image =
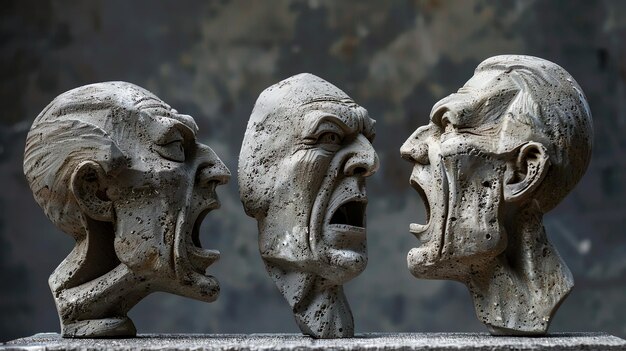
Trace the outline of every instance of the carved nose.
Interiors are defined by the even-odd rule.
[[[360,175],[358,176],[368,177],[374,174],[379,169],[379,159],[372,145],[363,135],[359,135],[353,144],[353,148],[356,150],[348,159],[344,167],[344,172],[346,176],[351,176]]]
[[[417,163],[422,165],[426,165],[430,164],[428,153],[429,149],[427,144],[419,139],[420,134],[422,128],[418,128],[407,140],[400,148],[401,157],[406,160],[410,162]]]
[[[231,175],[229,170],[217,155],[207,145],[202,145],[200,148],[205,155],[206,155],[198,168],[196,181],[202,186],[206,186],[210,183],[216,181],[218,185],[223,185],[229,182]]]

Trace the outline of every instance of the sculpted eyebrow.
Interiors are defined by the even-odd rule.
[[[346,133],[352,132],[352,129],[345,124],[345,122],[338,117],[334,115],[320,112],[319,114],[323,114],[323,116],[317,119],[307,130],[308,134],[311,134],[315,132],[321,124],[329,122],[335,124],[340,128]]]
[[[430,121],[436,125],[440,126],[441,124],[441,119],[443,115],[447,111],[449,110],[445,103],[434,108],[430,115]]]
[[[147,96],[149,97],[144,97],[135,102],[134,106],[140,110],[154,108],[162,108],[166,110],[167,111],[168,111],[172,108],[170,106],[157,99],[156,98]]]
[[[182,138],[183,143],[188,144],[192,143],[195,139],[195,134],[192,129],[188,126],[175,119],[169,118],[168,119],[175,121],[169,125],[161,132],[156,144],[162,144],[171,142],[175,140],[177,136],[183,137]]]
[[[191,131],[193,135],[196,135],[198,128],[193,119],[189,116],[183,115],[176,113],[168,106],[158,102],[154,100],[148,100],[144,99],[140,106],[138,106],[141,111],[145,111],[150,110],[154,116],[162,118],[166,118],[174,121],[178,123],[183,125]],[[145,101],[149,101],[149,103],[145,103]]]
[[[375,134],[375,128],[376,120],[373,119],[366,116],[362,118],[364,124],[363,129],[363,134],[368,138],[372,138]]]
[[[192,131],[194,135],[197,133],[198,128],[193,119],[187,118],[183,118],[181,114],[172,113],[168,118],[174,119],[175,120],[179,122]]]

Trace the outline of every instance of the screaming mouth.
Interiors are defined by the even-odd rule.
[[[346,225],[356,227],[366,227],[364,222],[366,203],[357,201],[351,201],[342,205],[336,209],[334,214],[333,214],[329,223],[331,225]]]
[[[416,182],[412,180],[411,183],[412,186],[416,191],[418,193],[424,204],[426,212],[426,224],[410,223],[409,230],[420,242],[424,242],[426,238],[422,238],[422,234],[428,229],[430,222],[431,211],[430,204],[423,188]]]
[[[209,249],[203,249],[199,237],[199,233],[201,224],[206,215],[213,209],[209,208],[202,211],[198,216],[194,223],[191,237],[192,241],[191,245],[188,245],[188,249],[189,259],[194,270],[201,274],[205,274],[206,269],[213,263],[219,259],[221,253],[217,250]]]

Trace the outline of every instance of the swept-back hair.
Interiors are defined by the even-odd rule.
[[[127,161],[118,145],[118,139],[125,134],[122,129],[129,123],[115,123],[133,116],[136,104],[147,99],[161,101],[146,90],[130,83],[122,82],[103,82],[79,87],[59,95],[37,116],[27,136],[23,167],[26,178],[36,201],[42,208],[49,219],[63,231],[80,240],[85,234],[83,215],[70,188],[70,180],[77,166],[82,162],[88,160],[95,161],[109,174],[118,170]]]
[[[587,169],[590,160],[593,140],[593,133],[591,112],[581,88],[569,73],[555,63],[535,57],[520,55],[502,55],[489,58],[481,63],[476,69],[476,73],[483,71],[497,71],[507,75],[520,87],[520,91],[509,108],[514,118],[533,127],[533,137],[541,141],[548,151],[550,166],[542,184],[538,190],[536,199],[544,213],[556,206],[575,186]]]

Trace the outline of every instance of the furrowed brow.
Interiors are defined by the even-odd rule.
[[[308,117],[316,120],[307,128],[307,133],[312,134],[318,129],[321,124],[330,122],[336,125],[346,133],[351,133],[353,130],[341,119],[338,116],[321,111],[313,111],[308,114],[314,114],[315,116]]]

